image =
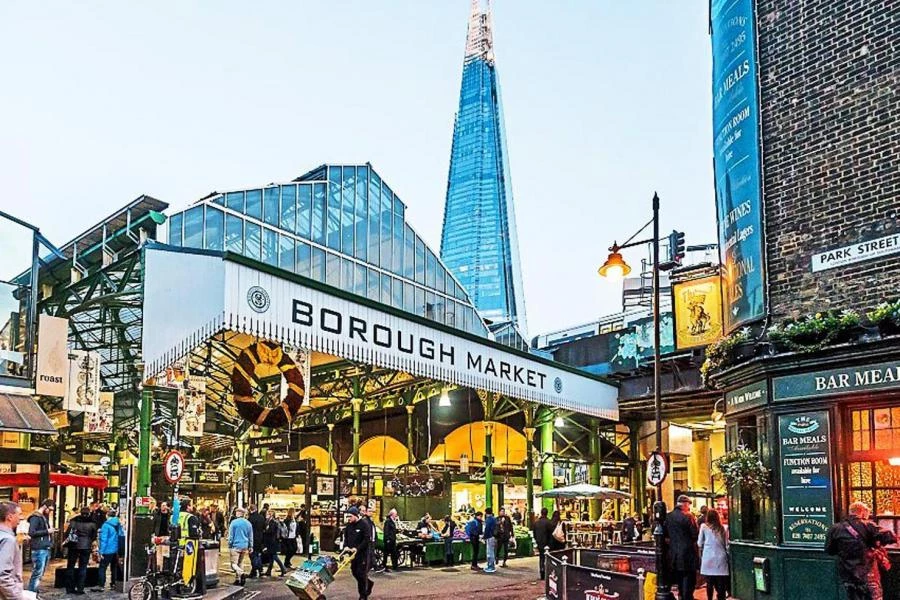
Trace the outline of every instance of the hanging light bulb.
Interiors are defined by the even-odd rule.
[[[447,389],[442,389],[440,396],[439,403],[439,407],[450,407],[451,403]]]
[[[554,421],[554,427],[555,427],[559,428],[564,426],[564,421],[562,417],[561,416],[557,416]]]

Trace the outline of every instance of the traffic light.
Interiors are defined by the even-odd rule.
[[[685,235],[683,232],[673,231],[669,236],[669,252],[670,260],[676,263],[680,263],[685,254]]]

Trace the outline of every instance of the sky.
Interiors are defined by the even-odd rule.
[[[0,90],[0,209],[36,225],[59,246],[144,193],[180,209],[210,192],[289,180],[322,163],[371,163],[407,205],[407,218],[436,252],[439,246],[454,114],[457,109],[469,0],[308,0],[252,2],[6,2],[0,3],[0,52],[5,57]],[[682,230],[689,245],[715,242],[710,89],[711,63],[706,0],[556,0],[494,0],[494,46],[502,90],[530,336],[566,328],[621,310],[621,289],[596,275],[614,240],[623,241],[650,219],[653,191],[661,197],[661,231]],[[22,270],[29,259],[27,233],[0,220],[0,280]],[[626,260],[638,266],[645,250],[626,251]]]

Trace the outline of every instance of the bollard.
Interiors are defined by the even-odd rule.
[[[563,555],[562,562],[561,589],[561,596],[560,596],[562,600],[567,600],[567,577],[568,557]]]

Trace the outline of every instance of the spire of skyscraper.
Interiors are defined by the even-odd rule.
[[[469,19],[458,112],[455,119],[441,245],[441,258],[469,293],[482,317],[498,325],[512,325],[522,333],[526,327],[525,311],[512,190],[499,82],[493,49],[491,1],[472,0],[472,11]]]

